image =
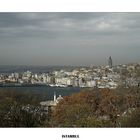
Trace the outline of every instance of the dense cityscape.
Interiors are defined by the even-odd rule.
[[[129,64],[123,64],[115,66],[113,66],[112,59],[110,56],[108,60],[108,65],[106,66],[92,67],[94,66],[84,68],[80,68],[74,69],[70,71],[66,70],[53,71],[48,73],[32,73],[31,71],[27,71],[22,73],[15,72],[17,73],[4,74],[0,74],[0,86],[11,86],[9,85],[22,86],[26,85],[35,86],[44,85],[60,87],[68,87],[66,86],[73,87],[91,87],[106,88],[114,89],[121,85],[125,86],[126,87],[131,86],[135,86],[139,85],[140,81],[140,79],[138,76],[140,68],[140,64],[139,63]]]

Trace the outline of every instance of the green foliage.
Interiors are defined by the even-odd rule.
[[[0,92],[0,101],[6,98],[10,98],[15,101],[21,104],[27,105],[26,104],[38,105],[40,101],[39,97],[30,93],[20,93],[17,91],[13,90],[1,89]]]
[[[0,92],[0,103],[1,101],[0,108],[0,127],[38,127],[42,126],[43,123],[47,117],[46,115],[41,112],[38,100],[37,99],[37,98],[31,95],[25,94],[21,94],[13,91],[9,92],[8,92],[5,90],[4,90]]]
[[[121,126],[124,127],[140,127],[140,108],[137,109],[130,114],[127,115],[129,116],[122,117],[121,120]]]
[[[100,120],[95,117],[95,116],[91,116],[93,117],[81,118],[78,120],[77,119],[76,126],[79,127],[104,127],[108,126],[109,128],[110,124],[108,123],[111,123],[107,120]]]

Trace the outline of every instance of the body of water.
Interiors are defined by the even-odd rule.
[[[82,88],[74,87],[56,87],[42,86],[38,86],[36,87],[0,87],[0,90],[5,90],[10,91],[8,92],[15,91],[19,93],[19,94],[22,93],[34,94],[38,96],[43,100],[53,100],[54,93],[55,91],[57,98],[59,95],[66,96],[70,95],[74,93],[78,93],[81,89]]]

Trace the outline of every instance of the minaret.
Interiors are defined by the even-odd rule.
[[[56,93],[54,91],[54,103],[56,100]]]

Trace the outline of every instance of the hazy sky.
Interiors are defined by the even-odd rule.
[[[136,62],[140,62],[140,13],[0,13],[0,65],[65,65],[106,65],[109,56],[112,56],[113,61],[115,64]]]

